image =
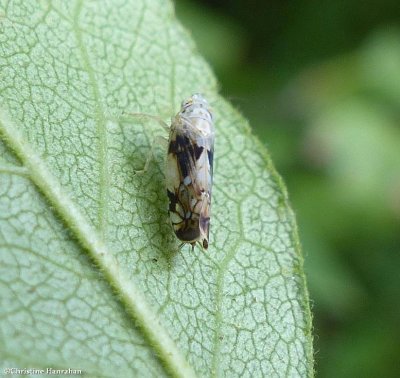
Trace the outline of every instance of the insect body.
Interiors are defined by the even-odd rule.
[[[169,210],[170,218],[175,234],[182,242],[191,244],[193,249],[197,241],[206,250],[209,243],[210,213],[212,187],[214,140],[215,136],[212,116],[208,102],[199,94],[195,94],[183,102],[180,110],[173,119],[170,129],[166,167],[166,184],[169,201]]]

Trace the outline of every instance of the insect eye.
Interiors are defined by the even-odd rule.
[[[188,99],[190,100],[183,101],[181,105],[181,108],[185,109],[186,108],[193,104],[193,100],[192,99]]]

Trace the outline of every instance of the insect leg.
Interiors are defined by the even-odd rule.
[[[157,145],[161,145],[166,147],[168,143],[168,139],[162,136],[156,136],[154,139],[154,140],[149,153],[148,153],[144,167],[142,170],[136,170],[135,173],[138,174],[142,174],[146,172],[151,161],[154,156],[154,150]]]
[[[170,129],[170,127],[164,120],[159,117],[154,115],[143,113],[135,113],[123,112],[124,115],[128,115],[136,118],[149,119],[155,120],[165,131],[169,133]]]

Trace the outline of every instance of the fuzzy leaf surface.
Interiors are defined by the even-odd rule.
[[[312,376],[311,320],[294,217],[289,207],[285,189],[263,146],[250,132],[245,120],[217,94],[215,79],[188,36],[175,18],[171,2],[158,0],[66,1],[1,0],[0,5],[0,266],[0,354],[2,367],[79,368],[90,376],[135,376],[148,377],[197,375],[207,377]],[[159,148],[147,174],[139,176],[133,172],[143,167],[154,136],[162,133],[156,122],[127,116],[123,112],[140,112],[159,116],[167,122],[178,111],[181,100],[196,92],[204,93],[212,105],[216,121],[215,174],[209,251],[184,248],[179,253],[168,219],[163,167],[164,152]]]

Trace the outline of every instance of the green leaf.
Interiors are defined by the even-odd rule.
[[[195,51],[193,43],[174,17],[172,5],[166,1],[2,1],[0,47],[0,137],[0,354],[3,367],[66,368],[81,369],[90,376],[236,376],[312,376],[311,320],[296,228],[285,190],[263,146],[251,134],[243,118],[216,94],[216,83],[208,67]],[[163,156],[160,148],[147,174],[135,177],[134,170],[143,166],[153,136],[159,132],[155,123],[121,116],[123,112],[142,112],[161,116],[166,120],[177,112],[181,100],[195,92],[203,92],[213,105],[217,130],[211,244],[207,253],[187,248],[177,251],[178,244],[168,223],[167,201],[163,184]]]

